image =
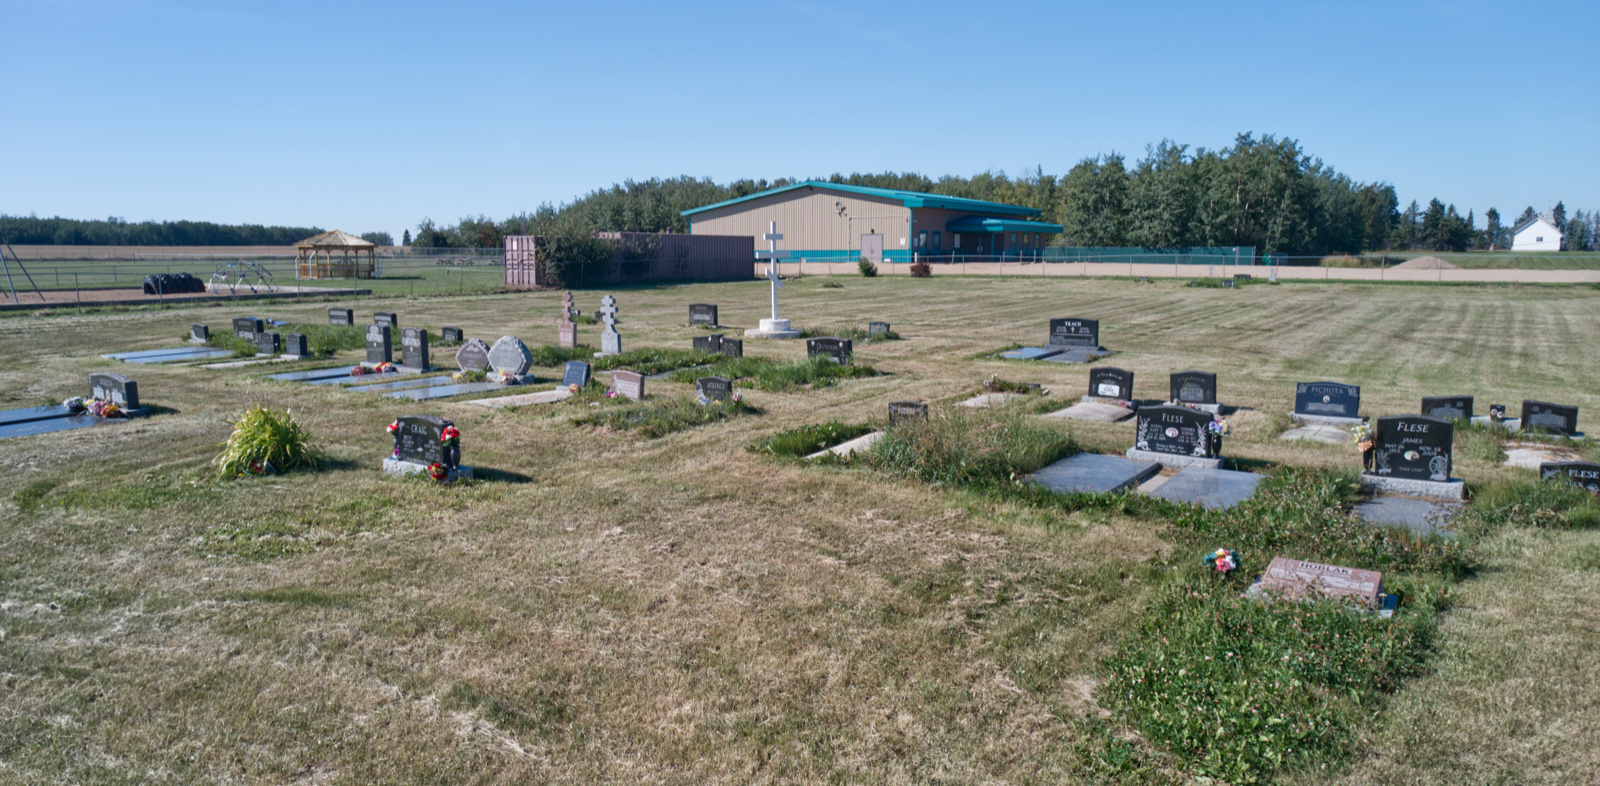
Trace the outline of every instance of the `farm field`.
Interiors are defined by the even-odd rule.
[[[1414,413],[1422,395],[1474,394],[1479,408],[1534,399],[1578,405],[1582,430],[1600,433],[1600,290],[1590,287],[1244,286],[1234,290],[1104,279],[798,278],[779,293],[780,315],[827,333],[885,319],[903,340],[857,345],[856,359],[881,373],[823,389],[746,393],[759,412],[653,438],[572,421],[609,404],[578,401],[494,411],[450,401],[416,403],[263,379],[287,366],[225,370],[115,363],[100,354],[179,346],[192,321],[222,332],[239,313],[321,323],[330,305],[397,312],[402,326],[461,326],[473,338],[515,334],[532,347],[553,343],[561,293],[469,294],[481,274],[469,272],[464,296],[395,287],[349,303],[264,303],[0,317],[0,409],[30,407],[82,394],[90,371],[132,375],[155,415],[145,421],[0,441],[0,781],[99,783],[777,782],[954,783],[1194,782],[1204,767],[1144,733],[1110,701],[1106,667],[1203,550],[1170,510],[1102,501],[1057,507],[857,466],[803,466],[746,449],[778,431],[829,421],[882,424],[888,401],[925,399],[940,413],[991,377],[1042,385],[1063,408],[1087,390],[1088,366],[993,360],[994,351],[1046,341],[1050,317],[1098,318],[1108,364],[1134,371],[1136,398],[1164,397],[1170,371],[1215,371],[1221,401],[1236,408],[1224,452],[1240,470],[1351,473],[1360,467],[1355,447],[1279,441],[1299,380],[1360,384],[1366,415]],[[1594,783],[1600,753],[1600,532],[1521,510],[1473,537],[1477,567],[1450,581],[1424,570],[1405,580],[1441,601],[1425,667],[1360,714],[1342,754],[1265,774],[1279,783]],[[616,289],[623,348],[689,348],[688,303],[718,303],[730,338],[767,314],[764,281]],[[311,428],[330,460],[317,471],[220,482],[210,464],[238,412],[257,402],[288,409]],[[453,419],[479,482],[452,488],[382,476],[393,418],[417,412]],[[1525,486],[1533,472],[1503,467],[1485,439],[1458,434],[1455,471],[1474,491]],[[1132,444],[1133,425],[1033,419],[1091,451],[1119,454]],[[804,343],[749,340],[745,355],[799,360]],[[661,400],[692,397],[691,384],[649,379],[646,393]],[[1246,542],[1205,543],[1238,548],[1256,569],[1272,557]],[[576,306],[592,314],[603,292],[579,291]],[[556,384],[560,369],[534,368],[540,390]],[[598,347],[599,326],[580,325],[579,340]]]

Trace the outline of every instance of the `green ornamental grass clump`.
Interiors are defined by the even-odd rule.
[[[233,424],[233,430],[225,444],[225,449],[214,461],[223,477],[234,478],[249,474],[265,474],[290,471],[302,467],[314,467],[325,455],[313,442],[310,432],[303,424],[296,421],[288,411],[277,411],[258,405],[245,411]]]

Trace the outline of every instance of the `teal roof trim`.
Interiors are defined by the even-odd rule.
[[[995,218],[986,218],[978,216],[969,216],[946,222],[946,230],[952,232],[971,233],[988,232],[992,233],[1012,231],[1023,232],[1060,233],[1065,230],[1061,225],[1031,221]]]
[[[795,184],[684,211],[679,215],[687,216],[803,188],[815,188],[863,195],[901,201],[904,206],[912,208],[935,208],[1034,217],[1042,214],[1040,210],[1021,206],[919,192],[831,183],[822,181],[805,181]]]

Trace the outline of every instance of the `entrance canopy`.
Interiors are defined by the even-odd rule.
[[[1054,224],[1017,219],[969,216],[947,222],[945,227],[948,232],[969,233],[983,233],[1020,232],[1054,234],[1063,232],[1063,226]]]

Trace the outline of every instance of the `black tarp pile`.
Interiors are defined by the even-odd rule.
[[[146,276],[143,281],[143,291],[145,295],[167,294],[198,293],[206,291],[206,286],[204,282],[188,273],[179,273],[175,274],[155,274]]]

